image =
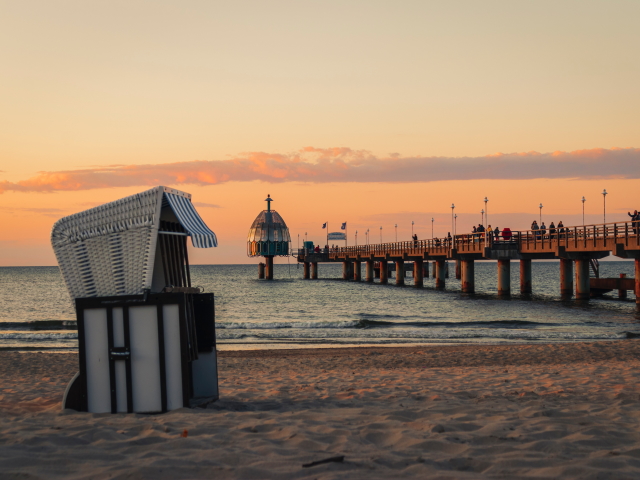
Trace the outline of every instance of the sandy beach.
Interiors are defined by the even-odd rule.
[[[640,478],[640,435],[639,340],[613,342],[498,346],[448,346],[219,352],[221,400],[201,409],[183,409],[162,415],[99,415],[60,410],[60,401],[66,384],[77,368],[76,354],[0,352],[0,476],[4,479],[68,478],[73,479],[117,478],[321,478],[570,478]],[[302,467],[312,462],[344,455],[343,461]]]

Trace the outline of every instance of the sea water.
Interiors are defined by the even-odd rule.
[[[519,262],[511,262],[512,295],[510,299],[497,298],[497,266],[495,262],[476,262],[475,273],[476,295],[462,294],[454,273],[454,262],[449,262],[450,274],[444,291],[435,290],[435,279],[425,279],[425,289],[414,288],[409,274],[404,287],[395,286],[392,278],[389,285],[372,284],[342,281],[342,264],[319,264],[319,280],[302,280],[302,270],[296,263],[275,265],[275,281],[257,280],[257,265],[197,265],[191,267],[193,285],[215,294],[217,341],[220,349],[257,348],[294,348],[357,345],[386,345],[440,343],[507,343],[564,342],[596,340],[620,340],[640,335],[640,317],[637,313],[633,291],[626,301],[617,300],[617,291],[602,298],[585,302],[561,300],[559,296],[559,262],[532,262],[534,296],[525,299],[519,296]],[[73,350],[78,347],[74,308],[57,267],[1,267],[0,272],[0,349],[31,350]],[[634,262],[601,262],[600,277],[618,277],[621,272],[634,277]]]

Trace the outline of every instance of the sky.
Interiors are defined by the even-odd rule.
[[[518,1],[231,1],[0,1],[0,221],[0,266],[56,265],[48,236],[56,219],[162,184],[192,193],[197,210],[218,236],[219,248],[192,251],[193,264],[257,263],[246,256],[246,237],[252,221],[264,207],[267,193],[289,226],[295,249],[299,236],[324,245],[324,221],[332,232],[347,221],[349,243],[364,243],[367,229],[371,242],[396,240],[408,240],[413,229],[422,238],[446,235],[454,203],[458,234],[481,222],[487,196],[488,223],[515,230],[528,228],[534,219],[582,225],[583,195],[586,223],[610,222],[627,220],[627,212],[640,207],[640,60],[640,1]]]

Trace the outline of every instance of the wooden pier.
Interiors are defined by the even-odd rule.
[[[591,294],[590,268],[594,261],[612,255],[625,259],[635,258],[635,279],[611,282],[612,289],[623,289],[633,285],[636,296],[636,302],[640,304],[640,246],[639,223],[626,222],[572,227],[566,227],[561,231],[543,233],[538,230],[511,231],[497,237],[483,233],[457,235],[448,239],[435,239],[353,246],[323,249],[318,253],[300,249],[296,255],[298,262],[304,263],[304,279],[317,278],[318,263],[329,262],[343,262],[343,279],[362,281],[361,268],[365,263],[364,282],[374,282],[374,263],[379,264],[380,284],[388,283],[388,262],[394,262],[396,269],[396,285],[404,284],[404,262],[413,262],[414,286],[423,287],[423,278],[429,274],[428,264],[433,261],[434,275],[437,289],[444,289],[446,281],[445,260],[456,261],[456,278],[460,279],[463,293],[475,292],[474,261],[497,260],[498,296],[510,296],[510,267],[512,259],[520,262],[520,290],[523,295],[532,293],[531,261],[537,260],[560,259],[560,294],[565,297],[574,295],[574,277],[576,299],[589,299]]]

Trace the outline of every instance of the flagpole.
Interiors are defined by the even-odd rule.
[[[329,224],[327,220],[326,224],[327,230],[326,234],[327,236],[326,241],[326,245],[328,245],[328,241],[329,229]]]

